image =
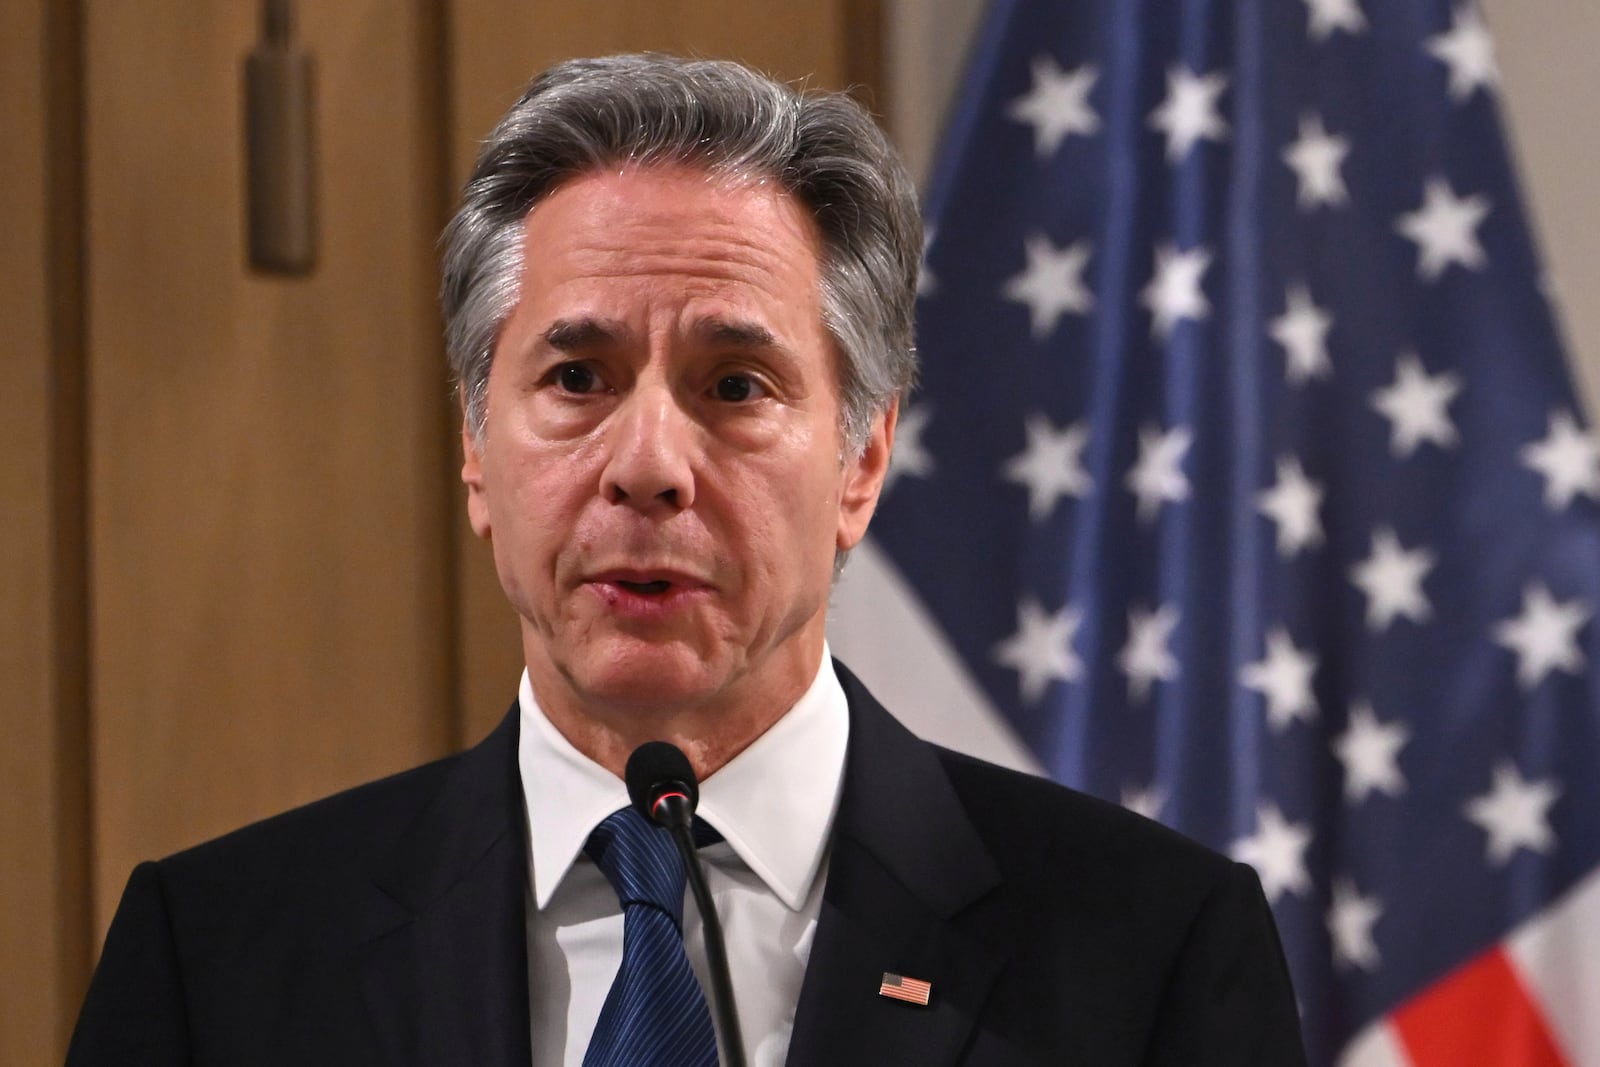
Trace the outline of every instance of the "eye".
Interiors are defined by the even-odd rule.
[[[592,366],[585,363],[566,363],[558,367],[555,374],[556,381],[563,391],[576,394],[584,394],[597,391],[601,386],[600,378]]]
[[[730,403],[742,403],[758,398],[764,394],[758,382],[747,374],[726,374],[717,379],[713,390],[718,400]]]

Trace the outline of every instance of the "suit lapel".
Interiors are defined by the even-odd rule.
[[[516,705],[487,740],[455,760],[435,800],[402,838],[376,876],[377,887],[404,916],[367,946],[364,967],[366,997],[385,1062],[412,1063],[452,1062],[526,1067],[530,1060],[525,912],[527,871],[523,808],[516,761],[518,710]]]
[[[823,906],[797,1011],[788,1062],[795,1067],[843,1062],[954,1063],[968,1040],[975,1019],[1004,960],[989,945],[962,935],[955,918],[1000,883],[997,869],[967,817],[933,749],[900,726],[844,667],[836,665],[851,707],[851,732],[843,795],[834,833]],[[931,982],[930,1004],[924,1008],[878,995],[885,971]]]
[[[822,909],[797,1010],[788,1062],[796,1067],[847,1062],[955,1063],[1004,960],[989,943],[963,935],[956,918],[1000,883],[998,873],[931,748],[900,726],[841,664],[836,666],[851,707],[851,740]],[[385,1063],[468,1062],[498,1067],[530,1063],[526,943],[527,869],[523,808],[516,759],[518,712],[516,705],[488,739],[456,760],[433,803],[400,841],[374,880],[393,921],[366,946],[363,968],[367,1002]],[[882,997],[877,989],[885,971],[931,982],[931,1001],[925,1008]]]

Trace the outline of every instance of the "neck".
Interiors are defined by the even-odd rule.
[[[564,675],[551,678],[529,667],[529,679],[541,711],[558,732],[579,751],[621,779],[629,756],[640,745],[650,741],[668,741],[684,752],[699,779],[704,781],[760,737],[795,705],[814,680],[814,672],[780,679],[781,685],[734,685],[706,700],[670,703],[585,699]]]

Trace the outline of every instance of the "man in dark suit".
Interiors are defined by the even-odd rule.
[[[911,323],[922,234],[903,168],[869,118],[844,96],[797,93],[734,65],[638,56],[562,64],[537,79],[491,135],[446,237],[444,299],[451,361],[462,390],[469,519],[492,547],[503,588],[521,618],[527,668],[510,715],[472,751],[281,816],[133,872],[69,1052],[69,1063],[712,1063],[718,1054],[700,984],[707,965],[679,881],[649,901],[617,857],[660,834],[626,808],[621,769],[639,743],[666,738],[684,750],[702,782],[701,814],[722,839],[706,849],[713,895],[724,918],[746,1058],[757,1064],[1301,1064],[1296,1011],[1275,930],[1254,873],[1116,807],[922,743],[899,726],[827,651],[824,633],[830,581],[869,523],[889,460],[899,400],[914,376]]]

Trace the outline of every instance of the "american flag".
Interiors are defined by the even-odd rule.
[[[929,982],[892,973],[886,972],[882,975],[879,992],[882,996],[923,1006],[929,1005],[932,987]]]
[[[1465,0],[1002,0],[992,6],[950,121],[930,196],[919,328],[924,382],[903,413],[888,487],[868,544],[840,596],[878,609],[903,594],[910,604],[893,622],[835,629],[834,645],[864,673],[941,679],[952,718],[992,709],[1052,777],[1146,813],[1257,867],[1286,942],[1314,1065],[1600,1065],[1600,485],[1600,449],[1575,398],[1497,115],[1498,72],[1483,19]],[[912,647],[923,638],[953,658],[949,669]]]

